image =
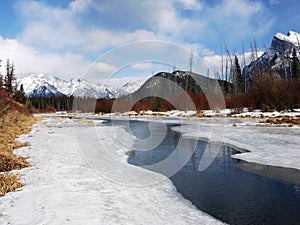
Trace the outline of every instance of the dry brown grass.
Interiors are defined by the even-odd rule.
[[[0,174],[0,197],[5,195],[7,192],[11,192],[16,190],[19,188],[23,187],[23,185],[20,181],[20,175],[18,174]]]
[[[0,117],[0,172],[5,172],[13,170],[18,170],[30,166],[30,163],[26,161],[26,158],[13,154],[14,150],[21,147],[31,145],[27,142],[21,143],[16,140],[21,134],[26,134],[30,132],[33,124],[39,120],[31,115],[18,112],[18,111],[13,110],[6,113]],[[4,195],[6,192],[13,191],[22,186],[19,180],[20,175],[4,174],[0,174],[0,196]]]
[[[296,125],[300,125],[300,118],[296,118],[288,116],[281,116],[283,117],[279,117],[269,118],[265,120],[259,121],[259,123],[264,123],[277,125],[281,125],[283,124],[291,126]]]

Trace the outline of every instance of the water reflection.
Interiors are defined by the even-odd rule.
[[[190,139],[184,139],[185,151],[189,151],[194,144],[197,144],[194,153],[182,169],[170,178],[180,193],[200,209],[225,222],[231,224],[300,224],[300,187],[300,173],[298,170],[248,163],[241,160],[231,158],[231,155],[240,153],[239,151],[227,146],[223,146],[211,165],[205,171],[199,171],[199,164],[203,156],[204,151],[207,146],[207,142]],[[129,157],[128,161],[132,164],[145,167],[165,159],[172,153],[177,145],[180,134],[168,129],[167,136],[159,147],[149,152],[140,151],[136,151]],[[143,129],[140,123],[133,125],[141,133]]]

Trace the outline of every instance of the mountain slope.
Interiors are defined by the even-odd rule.
[[[133,82],[129,82],[125,84],[121,87],[121,89],[124,93],[125,94],[130,94],[138,90],[149,78],[144,78]]]
[[[136,92],[132,93],[132,95],[143,92],[151,93],[156,94],[164,92],[164,93],[168,92],[170,96],[177,93],[171,93],[177,90],[192,91],[199,95],[206,93],[208,91],[214,91],[220,87],[223,93],[227,93],[231,90],[230,84],[225,81],[213,79],[202,75],[187,71],[175,71],[171,73],[165,72],[161,72],[156,74],[152,77],[147,80]],[[158,93],[154,92],[152,91],[157,89]]]
[[[223,95],[232,91],[232,84],[225,81],[210,78],[188,71],[175,71],[171,73],[165,72],[158,73],[151,77],[137,90],[133,93],[115,100],[112,111],[117,112],[126,112],[131,110],[140,111],[148,110],[149,109],[153,111],[165,111],[174,109],[183,110],[189,109],[190,110],[202,109],[206,108],[206,96],[208,96],[210,107],[217,108],[225,108]]]
[[[298,53],[300,50],[299,48],[300,36],[297,32],[289,31],[287,35],[281,34],[283,33],[278,33],[273,37],[271,45],[262,55],[245,67],[246,78],[249,82],[253,79],[253,75],[263,72],[267,71],[269,69],[273,70],[279,74],[284,75],[286,79],[291,76],[291,72],[290,68],[291,64],[291,60],[293,48],[295,48]]]
[[[56,96],[60,96],[64,95],[67,96],[85,97],[102,98],[115,98],[120,96],[119,90],[115,88],[98,84],[94,84],[86,80],[82,79],[71,79],[70,81],[66,81],[54,76],[42,74],[32,74],[17,80],[19,88],[21,84],[23,84],[24,90],[26,95],[30,97],[33,96],[43,96],[47,97]]]

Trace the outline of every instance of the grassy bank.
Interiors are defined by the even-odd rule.
[[[27,142],[25,143],[21,143],[16,140],[21,134],[26,134],[30,132],[33,124],[37,122],[38,119],[29,114],[24,110],[22,105],[19,105],[11,100],[2,98],[1,100],[2,106],[5,99],[6,111],[2,110],[2,112],[0,115],[0,196],[2,196],[6,193],[18,189],[24,185],[20,181],[20,175],[8,173],[10,172],[8,171],[17,170],[30,166],[30,163],[26,161],[26,158],[18,156],[13,153],[14,150],[21,147],[31,145]]]

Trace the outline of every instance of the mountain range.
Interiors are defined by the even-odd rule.
[[[55,76],[39,73],[41,74],[31,74],[17,80],[18,87],[19,89],[22,83],[26,96],[30,97],[35,96],[51,97],[52,96],[70,96],[81,97],[104,98],[117,98],[123,95],[129,94],[137,90],[146,80],[146,79],[139,80],[135,82],[127,83],[122,87],[118,88],[106,85],[96,84],[90,82],[84,79],[71,79],[70,81],[66,81]]]
[[[137,81],[124,84],[122,87],[118,88],[106,85],[95,84],[83,79],[71,79],[70,81],[66,81],[57,77],[40,73],[41,74],[31,74],[17,80],[18,89],[22,83],[23,85],[26,96],[30,97],[33,96],[44,96],[48,97],[53,96],[70,96],[81,97],[104,98],[108,99],[122,97],[120,96],[131,94],[139,90],[148,80],[144,78]],[[290,76],[290,69],[292,53],[293,48],[297,48],[297,52],[300,52],[300,46],[299,42],[300,38],[300,34],[294,31],[289,31],[287,35],[279,33],[273,36],[271,46],[259,57],[253,56],[252,62],[244,68],[247,81],[251,82],[253,75],[259,67],[260,72],[264,72],[269,68],[275,71],[279,72],[287,77]],[[176,75],[178,79],[176,82],[186,83],[182,77],[187,77],[185,73]],[[228,89],[231,87],[226,84]],[[225,87],[225,82],[222,87]]]

